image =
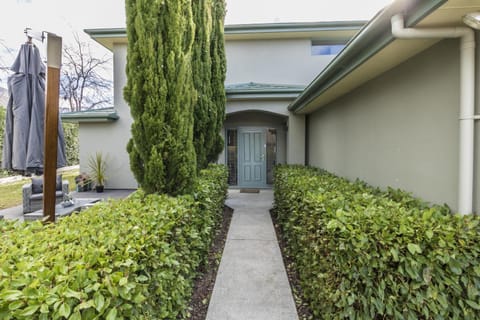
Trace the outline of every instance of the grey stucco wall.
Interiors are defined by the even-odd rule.
[[[458,159],[459,73],[459,46],[457,40],[445,40],[437,44],[309,116],[309,163],[350,179],[360,178],[375,186],[400,188],[411,192],[415,195],[433,203],[447,203],[453,210],[457,210]],[[476,183],[475,194],[478,194],[480,147],[479,123],[476,123]],[[474,209],[478,212],[480,208],[479,199],[477,195]],[[477,83],[477,98],[480,91]]]
[[[226,83],[241,83],[252,82],[286,84],[308,84],[324,67],[334,56],[311,56],[310,40],[306,39],[294,40],[283,40],[267,40],[227,41],[226,45],[227,63],[227,78]],[[82,123],[80,133],[80,156],[81,170],[86,170],[89,156],[97,151],[101,151],[110,156],[107,188],[137,188],[137,183],[130,169],[128,154],[126,150],[126,145],[131,136],[130,129],[132,121],[129,108],[123,97],[123,88],[126,83],[125,67],[126,63],[126,44],[116,44],[113,49],[114,57],[114,105],[120,119],[113,123]],[[286,123],[288,114],[287,107],[291,100],[259,101],[247,101],[227,101],[227,113],[234,113],[246,111],[264,111],[269,113],[258,117],[258,113],[250,113],[250,118],[244,118],[236,125],[245,126],[254,126],[273,127],[278,129],[279,138],[278,145],[278,162],[282,163],[286,161],[287,135],[284,126],[277,126],[278,119],[273,114],[283,115]],[[223,162],[225,157],[223,153],[219,156],[219,162]]]
[[[116,121],[112,123],[81,123],[79,133],[80,150],[79,154],[80,158],[81,171],[88,171],[88,158],[96,152],[100,151],[108,158],[106,187],[112,189],[137,188],[138,185],[130,169],[129,158],[128,154],[126,150],[126,146],[131,136],[130,129],[132,121],[129,107],[123,98],[123,88],[126,84],[126,75],[125,71],[126,59],[126,45],[114,45],[114,104],[116,111],[120,118]]]
[[[287,116],[289,113],[287,109],[289,104],[293,101],[293,99],[285,100],[287,99],[281,100],[279,99],[275,100],[249,100],[231,101],[227,101],[226,108],[226,114],[229,114],[246,111],[258,111]]]
[[[311,41],[308,39],[282,39],[280,40],[246,40],[226,41],[227,68],[226,83],[229,84],[253,82],[263,83],[286,84],[309,84],[319,72],[332,60],[333,56],[311,56]]]
[[[306,135],[305,126],[305,115],[297,115],[290,113],[288,120],[287,149],[287,164],[296,164],[305,165],[306,161],[305,156],[305,139]]]

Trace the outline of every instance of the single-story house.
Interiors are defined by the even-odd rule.
[[[356,33],[359,23],[253,25],[225,27],[228,68],[226,86],[228,99],[225,126],[225,151],[218,161],[227,163],[230,169],[230,184],[240,186],[265,186],[271,183],[271,168],[274,163],[302,163],[323,168],[338,175],[353,179],[359,178],[375,186],[400,188],[433,203],[447,203],[453,210],[465,213],[480,211],[480,138],[478,116],[480,97],[480,53],[473,47],[480,39],[480,32],[470,27],[480,23],[473,13],[480,11],[480,0],[397,0],[381,11]],[[120,155],[124,150],[131,118],[121,96],[125,78],[126,37],[124,29],[106,30],[86,30],[94,39],[113,50],[115,63],[115,112],[120,118],[109,124],[81,123],[81,158],[85,157],[85,143],[89,149],[108,147],[113,136]],[[126,160],[113,170],[120,176],[114,183],[134,185]],[[263,166],[254,171],[244,156],[256,152]],[[111,125],[119,126],[118,133],[109,132]],[[337,46],[354,34],[345,47]],[[319,52],[335,53],[340,50],[337,55],[315,55]],[[257,183],[251,177],[264,179]]]

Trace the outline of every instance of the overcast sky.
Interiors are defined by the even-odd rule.
[[[17,53],[19,47],[26,39],[23,32],[26,27],[30,27],[34,30],[52,32],[63,37],[65,43],[71,42],[73,31],[78,32],[83,39],[89,41],[88,37],[83,33],[83,29],[98,28],[125,27],[125,19],[124,0],[0,0],[0,10],[1,14],[0,25],[0,39],[13,50],[10,54],[0,49],[0,61],[9,65]],[[374,16],[380,9],[392,2],[392,0],[334,0],[227,0],[227,9],[226,24],[288,22],[313,21],[368,20]],[[97,53],[104,55],[107,51],[92,43]],[[4,87],[4,80],[0,84]]]

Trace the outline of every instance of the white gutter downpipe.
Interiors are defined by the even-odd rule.
[[[465,27],[439,28],[405,28],[403,15],[399,14],[391,17],[392,33],[395,37],[400,39],[437,38],[461,38],[460,51],[460,85],[459,148],[458,207],[459,213],[464,214],[469,214],[473,212],[473,185],[474,163],[474,120],[479,118],[474,115],[475,85],[475,35],[472,29]]]

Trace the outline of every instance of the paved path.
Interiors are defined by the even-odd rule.
[[[272,205],[273,197],[272,190],[263,190],[258,194],[241,193],[237,190],[230,190],[227,205],[233,208],[234,212],[221,261],[207,315],[207,320],[298,320],[296,309],[269,212]]]

